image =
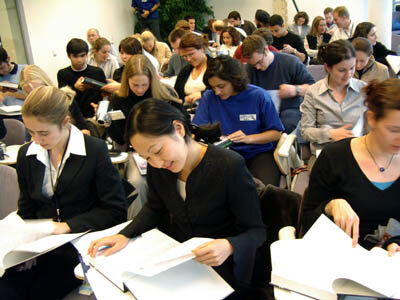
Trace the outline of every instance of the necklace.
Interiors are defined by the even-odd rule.
[[[386,168],[382,167],[379,166],[376,161],[374,157],[370,151],[367,145],[367,136],[364,137],[364,142],[367,150],[373,161],[378,168],[381,173],[382,171],[382,173],[389,168],[390,165],[394,156],[394,154],[392,155],[388,164]]]

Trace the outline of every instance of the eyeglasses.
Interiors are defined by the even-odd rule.
[[[252,66],[253,67],[255,67],[260,66],[260,68],[263,64],[264,58],[266,53],[264,52],[266,51],[264,51],[262,56],[260,60],[253,64],[249,64],[251,63],[248,64]]]
[[[196,53],[197,52],[191,52],[193,53],[189,53],[181,56],[185,59],[189,59],[193,57]]]

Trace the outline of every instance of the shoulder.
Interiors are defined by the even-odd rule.
[[[210,167],[218,169],[226,175],[228,175],[233,170],[244,167],[245,163],[244,159],[241,155],[234,151],[225,148],[212,145],[208,145],[206,156],[204,157],[205,163],[210,164]]]
[[[64,75],[71,72],[72,70],[70,66],[59,70],[57,73],[57,75]]]
[[[355,78],[351,78],[350,81],[350,87],[355,91],[359,93],[361,93],[363,88],[364,87],[368,84],[366,82]]]
[[[346,156],[351,152],[350,143],[351,142],[351,138],[346,138],[348,139],[342,139],[342,140],[327,144],[323,149],[322,153],[328,158],[333,159],[339,159],[339,160]]]
[[[100,149],[103,153],[108,151],[107,148],[106,143],[102,140],[98,138],[86,135],[83,135],[87,154],[88,158],[96,153],[98,154],[99,152]]]
[[[301,65],[304,66],[298,58],[293,55],[285,53],[277,52],[274,53],[275,59],[276,61],[283,64],[287,64],[289,66],[297,66]]]
[[[87,65],[87,71],[91,73],[99,73],[104,71],[100,68],[96,66],[91,65]]]
[[[18,162],[20,158],[21,157],[26,157],[26,154],[30,145],[32,144],[32,142],[28,142],[21,146],[18,152]]]

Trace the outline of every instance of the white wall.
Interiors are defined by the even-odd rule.
[[[116,1],[104,0],[23,0],[22,4],[26,20],[33,58],[33,62],[45,70],[57,85],[56,76],[58,70],[71,64],[66,53],[66,46],[69,40],[73,38],[83,38],[86,42],[86,33],[88,28],[98,28],[101,35],[105,37],[115,44],[113,45],[117,50],[120,40],[133,33],[133,16],[131,10],[131,0],[118,0]]]

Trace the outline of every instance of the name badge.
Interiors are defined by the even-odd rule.
[[[240,121],[256,121],[257,119],[256,114],[245,114],[243,115],[239,115],[240,119]]]

